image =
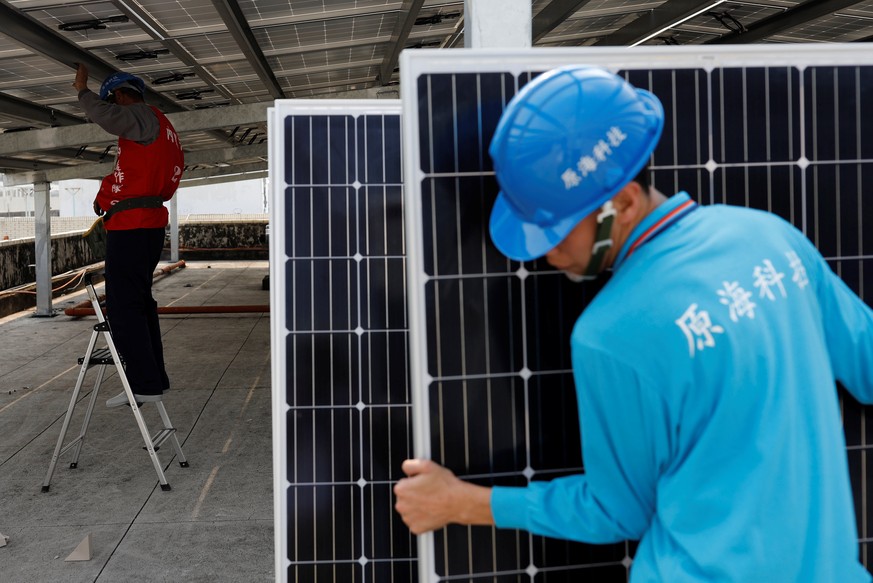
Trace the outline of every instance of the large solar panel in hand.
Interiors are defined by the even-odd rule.
[[[391,486],[399,477],[401,461],[411,454],[410,400],[408,382],[403,203],[401,192],[400,108],[398,101],[278,100],[270,115],[272,353],[273,357],[274,489],[277,581],[337,581],[360,582],[411,581],[415,579],[415,549],[411,536],[394,511]]]
[[[569,332],[597,286],[576,286],[541,261],[522,264],[505,259],[490,243],[487,227],[490,209],[498,190],[487,149],[499,116],[509,99],[533,76],[556,66],[583,63],[608,67],[659,96],[666,108],[665,133],[651,160],[654,185],[668,195],[686,189],[701,204],[728,203],[770,210],[793,223],[809,235],[852,287],[870,303],[870,249],[864,243],[860,225],[873,218],[873,201],[864,201],[862,185],[869,184],[871,158],[862,136],[869,135],[872,59],[849,46],[775,47],[766,53],[752,47],[608,49],[565,49],[497,52],[405,52],[402,57],[410,324],[416,455],[442,462],[461,477],[485,485],[520,485],[584,470],[569,354]],[[556,541],[518,531],[453,525],[418,540],[421,581],[627,581],[634,548],[633,542],[602,546]],[[869,410],[848,399],[842,399],[864,563],[869,532],[866,423]]]

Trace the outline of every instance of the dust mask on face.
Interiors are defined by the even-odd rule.
[[[611,237],[611,230],[616,212],[611,201],[607,201],[601,208],[601,212],[597,215],[597,221],[598,225],[595,239],[595,243],[592,250],[592,255],[585,273],[581,275],[566,271],[563,272],[572,282],[576,283],[593,280],[597,278],[602,269],[606,254],[613,244]]]

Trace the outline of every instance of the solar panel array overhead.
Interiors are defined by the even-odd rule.
[[[461,0],[4,0],[0,2],[0,133],[19,133],[0,139],[0,173],[16,176],[15,185],[34,181],[29,172],[49,172],[49,181],[103,177],[112,142],[79,131],[72,146],[57,131],[23,143],[23,134],[50,127],[83,125],[87,120],[70,86],[76,62],[88,66],[93,87],[117,69],[137,75],[146,82],[146,100],[166,113],[220,108],[208,127],[180,131],[186,153],[198,154],[186,159],[186,181],[247,174],[244,179],[261,178],[266,166],[262,150],[253,147],[266,141],[265,119],[238,105],[270,104],[274,99],[295,98],[396,96],[402,79],[397,57],[402,50],[427,51],[465,47],[474,17]],[[707,2],[677,2],[661,0],[538,0],[514,3],[529,10],[532,42],[537,47],[645,46],[654,49],[670,44],[703,47],[708,43],[758,43],[759,50],[785,43],[869,42],[873,36],[873,0],[831,0],[827,2],[795,0],[714,0]]]

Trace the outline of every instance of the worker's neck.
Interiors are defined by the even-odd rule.
[[[617,215],[612,230],[612,239],[613,243],[604,260],[604,268],[611,268],[618,254],[635,228],[652,212],[668,198],[654,187],[649,187],[648,194],[639,187],[633,192],[627,194],[630,198],[620,201],[616,200],[617,206]]]

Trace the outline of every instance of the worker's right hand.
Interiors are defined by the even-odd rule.
[[[82,64],[78,64],[76,75],[75,79],[72,85],[76,90],[78,92],[88,88],[87,84],[89,76],[88,70],[86,66]]]
[[[477,525],[494,525],[494,519],[490,507],[491,488],[466,482],[456,477],[452,471],[432,461],[423,459],[408,459],[402,463],[402,470],[408,477],[399,480],[393,488],[396,499],[395,508],[412,533],[419,534],[441,528],[450,523]]]
[[[101,208],[97,200],[95,199],[93,203],[93,209],[96,215],[101,216],[103,216],[105,211]]]
[[[450,501],[453,490],[460,482],[451,471],[434,462],[427,460],[412,459],[404,461],[402,469],[409,477],[400,480],[394,487],[396,499],[395,508],[414,535],[440,528],[453,521],[452,511],[453,505]]]

